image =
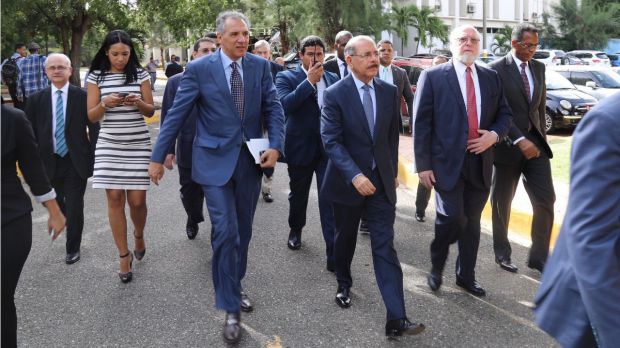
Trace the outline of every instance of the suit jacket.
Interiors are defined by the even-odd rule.
[[[297,165],[304,166],[309,165],[318,158],[324,156],[324,152],[320,132],[320,121],[321,113],[316,97],[316,90],[307,79],[307,75],[299,65],[295,70],[289,70],[278,74],[276,81],[276,88],[285,113],[285,141],[284,150],[286,154],[286,161],[291,165]],[[323,77],[327,87],[338,81],[338,75],[325,71]]]
[[[37,154],[37,144],[30,124],[21,110],[3,105],[1,109],[1,209],[1,222],[2,226],[31,212],[32,208],[31,200],[24,190],[21,180],[17,177],[16,162],[19,162],[19,166],[23,176],[34,196],[43,196],[52,190],[51,186],[40,158]]]
[[[558,340],[563,347],[596,347],[591,336],[592,327],[596,331],[599,347],[616,347],[620,341],[620,179],[618,172],[620,166],[620,138],[617,131],[620,126],[620,93],[607,98],[590,111],[574,131],[571,158],[570,192],[566,216],[555,247],[544,269],[540,286],[535,298],[536,307],[535,312],[537,322],[540,327]]]
[[[183,72],[184,71],[182,66],[179,64],[173,61],[169,64],[168,64],[165,70],[165,75],[169,78],[177,74],[179,74]]]
[[[376,117],[373,141],[363,107],[353,78],[351,74],[327,89],[324,94],[324,105],[321,116],[321,135],[326,153],[329,157],[322,192],[328,200],[347,205],[358,205],[363,203],[365,197],[358,193],[352,183],[353,178],[360,172],[367,177],[371,177],[373,158],[379,172],[387,197],[392,204],[396,204],[396,195],[395,180],[397,173],[399,130],[399,95],[395,86],[374,77],[374,82],[376,101]]]
[[[272,61],[269,61],[271,69],[271,72],[274,83],[275,84],[277,74],[282,71],[284,71],[284,67],[283,66]]]
[[[92,123],[88,120],[86,103],[87,95],[84,90],[69,84],[65,120],[65,138],[72,164],[80,177],[86,179],[92,176],[94,164],[94,153],[100,127],[99,123]],[[29,97],[26,103],[25,112],[33,128],[38,145],[39,154],[44,164],[48,177],[53,178],[55,171],[53,136],[53,121],[51,87],[47,87]]]
[[[400,96],[404,97],[407,107],[408,115],[412,116],[414,95],[413,94],[407,73],[404,69],[394,65],[391,65],[392,74],[394,83],[396,86]],[[376,76],[379,77],[379,74]]]
[[[198,111],[197,107],[193,107],[189,116],[185,121],[177,137],[176,146],[176,152],[174,142],[169,149],[167,154],[176,154],[176,159],[179,166],[187,168],[191,168],[192,162],[192,151],[193,143],[196,133],[196,122],[198,115]],[[162,102],[161,117],[160,125],[163,125],[166,119],[168,112],[172,106],[183,75],[183,73],[172,76],[167,82]]]
[[[507,142],[502,142],[495,147],[494,152],[495,156],[494,162],[506,164],[517,163],[523,158],[520,150],[511,144],[522,136],[532,138],[528,130],[530,123],[534,126],[537,143],[542,145],[541,151],[545,152],[548,157],[552,158],[552,152],[546,140],[545,125],[546,92],[545,77],[545,65],[535,60],[531,60],[529,64],[534,86],[531,103],[529,102],[520,74],[520,69],[516,64],[511,53],[491,63],[490,68],[496,71],[501,79],[507,101],[512,111],[513,123],[508,133]]]
[[[337,57],[324,63],[323,68],[324,66],[324,70],[333,73],[337,75],[340,80],[342,77],[339,69]]]
[[[414,104],[414,148],[416,167],[417,172],[433,170],[438,188],[448,191],[454,187],[461,174],[466,151],[468,134],[468,119],[466,109],[453,63],[439,65],[422,72],[419,79]],[[511,111],[505,99],[500,79],[495,71],[476,65],[481,95],[481,112],[479,124],[479,129],[494,131],[502,138],[506,135],[511,123]],[[493,160],[492,149],[482,152],[483,172],[483,183],[486,188],[490,188]]]
[[[239,115],[233,101],[221,60],[221,49],[214,54],[199,58],[189,63],[183,77],[172,107],[168,112],[166,120],[162,127],[151,157],[153,162],[163,163],[167,152],[195,105],[198,109],[198,114],[192,159],[192,178],[195,182],[205,185],[221,186],[230,180],[235,168],[243,143],[250,139],[263,137],[263,125],[268,132],[270,147],[283,153],[283,109],[277,97],[268,61],[247,52],[242,61],[245,111],[244,115]]]

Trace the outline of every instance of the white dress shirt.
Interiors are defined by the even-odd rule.
[[[321,76],[321,79],[317,82],[316,86],[312,85],[309,80],[306,79],[317,92],[317,100],[319,108],[320,109],[322,109],[323,105],[323,94],[326,88],[326,83],[323,76]],[[307,77],[308,72],[307,71],[303,66],[303,64],[300,65]]]
[[[374,86],[373,81],[372,79],[368,84],[370,87],[369,92],[371,97],[373,108],[373,119],[375,126],[376,124],[376,99]],[[363,100],[364,90],[362,87],[366,84],[360,80],[353,74],[353,78],[362,104],[363,106]],[[371,132],[373,131],[372,129]]]
[[[530,100],[532,99],[534,90],[534,82],[532,74],[529,66],[529,62],[525,62],[526,64],[525,70],[528,80],[530,89]],[[516,64],[519,74],[521,73],[521,65],[523,62],[514,55],[515,54],[510,53],[513,57],[513,59]]]
[[[59,89],[53,84],[51,84],[51,90],[52,112],[52,137],[54,149],[54,153],[56,150],[56,137],[55,135],[56,131],[57,117],[56,113],[57,99],[57,92],[58,90],[62,91],[63,112],[63,116],[65,125],[65,140],[67,136],[66,129],[66,122],[67,102],[69,83],[68,81],[63,87]]]
[[[230,65],[234,61],[230,58],[220,49],[220,51],[221,59],[225,74],[229,90],[231,90],[231,83],[230,81],[232,72],[232,68]],[[243,76],[242,59],[244,58],[240,58],[235,61],[238,65],[237,70],[238,70],[241,77],[242,83],[243,81]]]
[[[391,84],[395,85],[393,75],[392,66],[391,63],[388,67],[381,65],[379,67],[379,76],[382,80]]]
[[[346,62],[345,62],[341,60],[337,57],[336,57],[340,73],[341,78],[343,78],[345,77],[344,72],[344,67],[347,65]],[[347,66],[347,71],[350,75],[351,72],[349,68]]]
[[[466,70],[467,66],[463,63],[456,59],[452,59],[457,76],[461,92],[466,109],[467,107],[467,101],[466,78]],[[475,64],[472,64],[471,67],[476,97],[476,107],[477,111],[478,123],[480,126],[481,114],[481,95],[479,82],[476,68]]]

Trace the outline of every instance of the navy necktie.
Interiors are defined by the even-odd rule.
[[[55,112],[56,120],[56,128],[55,133],[56,145],[56,149],[55,153],[62,157],[66,156],[68,149],[65,138],[65,125],[64,108],[62,96],[62,90],[58,90],[57,92],[56,108]]]
[[[232,61],[231,66],[232,70],[230,83],[231,87],[231,92],[233,101],[238,112],[242,120],[244,116],[244,99],[243,82],[240,74],[238,70],[237,63]]]
[[[344,65],[344,69],[343,72],[344,76],[342,77],[346,77],[348,75],[348,71],[347,64],[345,61]]]

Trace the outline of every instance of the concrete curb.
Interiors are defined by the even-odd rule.
[[[509,226],[509,237],[514,240],[515,239],[531,244],[531,237],[530,233],[531,229],[532,217],[531,213],[521,211],[512,207]],[[399,155],[398,168],[398,178],[400,182],[410,189],[416,190],[419,181],[417,174],[413,169],[413,163],[404,157]],[[488,201],[482,213],[482,219],[484,220],[490,225],[492,222],[491,205]],[[550,246],[552,249],[554,245],[560,230],[560,225],[554,224],[553,226]]]

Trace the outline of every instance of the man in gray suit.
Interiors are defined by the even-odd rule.
[[[618,172],[620,166],[620,139],[617,132],[620,126],[620,92],[607,98],[590,111],[574,132],[571,156],[570,191],[566,217],[553,252],[543,274],[541,284],[535,298],[536,307],[535,311],[536,321],[539,327],[558,340],[563,347],[617,347],[620,341],[620,179]]]
[[[554,156],[546,140],[545,125],[546,90],[545,83],[545,65],[532,59],[538,43],[538,29],[530,23],[521,23],[514,28],[512,34],[512,51],[504,57],[491,63],[490,67],[496,71],[500,77],[507,101],[513,113],[513,122],[507,137],[494,148],[494,166],[491,193],[493,232],[495,259],[501,268],[510,272],[517,272],[517,267],[511,262],[511,247],[507,237],[507,231],[510,217],[511,203],[522,174],[524,178],[523,182],[533,207],[533,217],[531,231],[532,244],[527,264],[530,268],[542,271],[547,258],[554,215],[553,207],[555,196],[549,160]]]

